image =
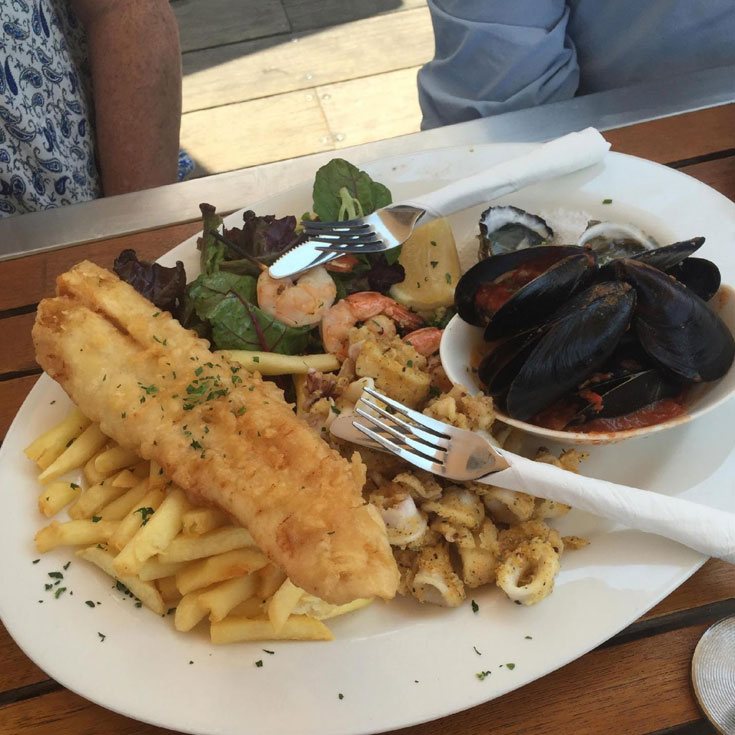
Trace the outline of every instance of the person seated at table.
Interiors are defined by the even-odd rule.
[[[419,98],[423,114],[423,130],[572,98],[576,95],[628,86],[648,79],[668,80],[688,72],[735,63],[735,4],[730,0],[615,0],[611,2],[591,0],[428,0],[435,34],[435,57],[418,72]]]
[[[0,217],[51,208],[108,195],[118,194],[172,183],[177,180],[181,102],[181,65],[177,25],[167,0],[0,0]]]

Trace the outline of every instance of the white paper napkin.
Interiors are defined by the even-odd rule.
[[[510,468],[488,476],[480,482],[561,502],[591,513],[617,521],[629,527],[667,537],[707,555],[735,563],[735,515],[682,499],[579,475],[546,463],[537,462],[503,450],[497,450],[509,462]]]
[[[401,203],[425,209],[426,213],[419,222],[421,223],[477,205],[482,204],[540,181],[555,178],[599,163],[611,146],[595,128],[588,128],[564,136],[541,145],[527,153],[491,167],[475,175],[462,179],[435,191]]]

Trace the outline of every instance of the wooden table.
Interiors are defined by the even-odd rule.
[[[693,735],[715,732],[703,719],[691,692],[689,666],[697,640],[711,622],[735,613],[735,566],[711,560],[701,570],[646,615],[593,652],[542,679],[496,700],[435,722],[402,730],[403,735],[466,735],[490,732],[499,735],[519,733],[579,735],[603,733]],[[155,258],[199,230],[199,223],[192,222],[0,263],[0,436],[4,436],[17,410],[41,372],[34,360],[30,332],[37,301],[53,293],[55,276],[85,257],[107,267],[122,248],[134,247],[142,258]],[[168,731],[132,720],[93,705],[47,677],[19,649],[4,629],[0,629],[0,732],[4,735],[53,735],[88,733],[151,735]],[[605,133],[615,149],[672,166],[703,181],[730,198],[735,197],[735,105],[727,105],[634,125]]]

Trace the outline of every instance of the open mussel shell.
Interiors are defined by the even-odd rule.
[[[711,261],[700,258],[688,258],[666,271],[705,301],[709,301],[717,292],[721,284],[721,275],[718,267]]]
[[[650,369],[616,377],[590,384],[584,391],[580,391],[578,395],[587,402],[574,419],[576,423],[597,418],[608,418],[626,415],[663,398],[671,398],[680,395],[682,391],[682,383],[657,369]],[[596,396],[596,400],[589,400],[590,394]]]
[[[537,246],[550,241],[553,237],[553,231],[543,219],[513,206],[492,206],[481,213],[479,225],[481,235],[478,256],[480,260],[492,256]]]
[[[712,381],[721,378],[729,369],[735,356],[735,340],[722,319],[693,291],[652,266],[630,259],[615,261],[613,268],[619,279],[633,285],[637,294],[637,304],[633,323],[641,346],[657,362],[684,380],[691,382]]]
[[[598,262],[602,265],[618,258],[633,256],[658,247],[658,243],[638,228],[630,224],[607,222],[590,222],[588,227],[578,240],[577,245],[592,250],[597,256]]]
[[[477,326],[486,326],[491,317],[496,311],[490,303],[485,303],[483,308],[478,308],[477,299],[478,292],[481,287],[494,284],[499,285],[494,296],[501,297],[497,304],[498,308],[514,293],[555,264],[567,257],[580,254],[580,248],[573,246],[540,246],[507,253],[480,261],[467,271],[458,281],[455,291],[455,305],[460,316],[464,321]],[[497,283],[502,280],[502,286]]]
[[[695,252],[705,243],[705,237],[696,237],[688,240],[678,242],[668,245],[649,250],[630,256],[632,259],[640,261],[659,269],[663,271],[667,271],[681,263]]]
[[[560,260],[515,292],[493,315],[487,325],[484,336],[487,341],[496,340],[522,330],[528,329],[544,322],[563,304],[578,291],[587,285],[596,269],[596,259],[592,253],[580,252],[568,256]]]
[[[554,316],[554,321],[535,346],[510,385],[506,398],[506,410],[510,417],[526,421],[592,375],[610,356],[616,348],[632,317],[637,295],[629,284],[621,282],[607,282],[592,286],[571,299]]]
[[[487,394],[496,397],[504,395],[508,389],[513,379],[543,333],[543,328],[540,328],[519,333],[501,342],[487,355],[483,359],[478,368],[478,378],[484,386]]]

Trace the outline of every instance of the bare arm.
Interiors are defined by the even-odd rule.
[[[72,7],[85,27],[89,49],[95,108],[95,129],[104,195],[108,196],[176,182],[181,108],[181,64],[177,25],[167,0],[71,0]]]

